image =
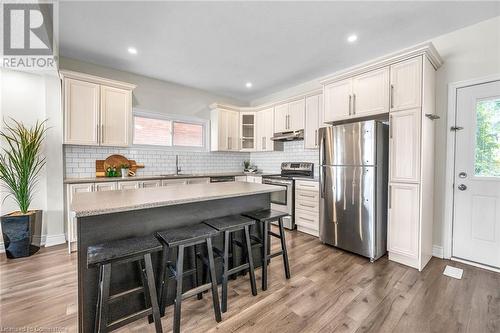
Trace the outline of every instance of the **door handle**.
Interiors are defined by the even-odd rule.
[[[392,140],[393,134],[393,124],[391,123],[393,123],[392,119],[393,121],[393,117],[392,114],[389,118],[389,136]]]
[[[464,184],[460,184],[458,187],[459,190],[461,191],[465,191],[467,188],[468,187]]]
[[[349,116],[351,115],[351,104],[352,96],[353,95],[349,94],[348,104]]]
[[[394,107],[394,85],[391,84],[390,87],[390,108],[393,109]]]
[[[357,114],[356,113],[356,94],[353,94],[352,110],[353,115]]]
[[[388,196],[389,208],[390,210],[392,207],[392,186],[389,186]]]

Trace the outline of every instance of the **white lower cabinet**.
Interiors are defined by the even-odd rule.
[[[118,182],[118,189],[121,190],[136,189],[140,188],[140,183],[142,182],[136,181],[120,181],[122,182]]]
[[[68,251],[71,252],[72,250],[72,243],[77,241],[76,219],[71,212],[70,208],[71,204],[74,194],[78,193],[89,192],[94,192],[94,183],[85,183],[83,184],[73,184],[67,185],[66,194],[66,202],[67,224],[67,235],[66,239],[68,244]]]
[[[247,176],[235,176],[235,181],[243,182],[247,182]]]
[[[414,267],[418,267],[419,247],[419,210],[419,184],[391,183],[389,188],[388,235],[388,244],[389,258]]]
[[[162,181],[160,180],[149,180],[145,181],[142,181],[140,184],[140,188],[154,188],[162,186]]]
[[[297,180],[295,183],[295,222],[298,231],[306,233],[317,237],[319,234],[319,183],[314,181],[303,181]]]
[[[187,184],[187,179],[166,179],[162,181],[162,186],[167,186],[180,185]]]
[[[187,184],[206,184],[210,183],[210,178],[206,177],[202,178],[193,178],[187,179]]]
[[[99,183],[95,183],[94,186],[94,191],[100,191],[98,192],[105,191],[109,191],[116,190],[117,188],[117,183],[115,182],[103,182]]]
[[[250,175],[246,176],[246,181],[249,182],[258,183],[262,183],[262,176],[255,176]]]

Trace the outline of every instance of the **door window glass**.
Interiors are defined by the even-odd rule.
[[[495,98],[486,100],[478,101],[476,105],[476,134],[475,157],[475,163],[474,167],[476,176],[485,177],[500,177],[500,98]]]

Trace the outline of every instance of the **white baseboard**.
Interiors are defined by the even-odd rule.
[[[49,247],[61,244],[65,244],[66,240],[65,234],[59,234],[57,235],[42,235],[40,241],[41,246]],[[6,252],[5,251],[3,241],[0,241],[0,253]]]
[[[63,244],[66,242],[66,238],[64,232],[63,234],[53,235],[47,235],[43,246],[48,247]]]
[[[433,246],[432,251],[432,255],[435,257],[442,259],[444,258],[444,250],[442,246],[434,245]]]

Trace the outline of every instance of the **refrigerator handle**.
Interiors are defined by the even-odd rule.
[[[319,181],[320,185],[320,198],[324,198],[325,186],[325,175],[324,177],[325,168],[322,166],[320,166],[320,177]]]

